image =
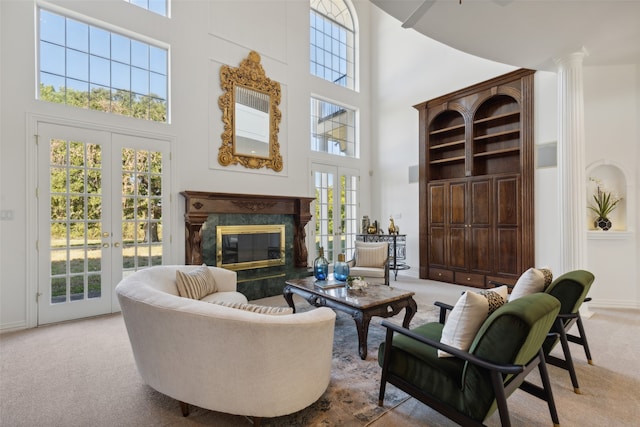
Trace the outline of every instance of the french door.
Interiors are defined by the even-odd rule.
[[[102,131],[45,123],[38,123],[38,324],[43,324],[115,312],[120,310],[114,290],[115,286],[126,274],[148,266],[162,264],[163,253],[168,253],[169,238],[164,236],[163,225],[168,224],[169,204],[169,141],[137,137]]]
[[[334,166],[319,164],[312,164],[312,180],[313,190],[316,198],[313,219],[313,237],[314,247],[309,248],[310,258],[315,258],[319,252],[319,247],[323,247],[325,256],[330,263],[335,262],[339,253],[344,253],[347,260],[352,259],[355,237],[359,230],[358,219],[359,195],[359,174],[357,170],[341,168]]]

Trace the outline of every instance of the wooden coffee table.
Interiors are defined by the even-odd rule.
[[[318,307],[324,306],[350,314],[355,321],[358,335],[360,359],[366,359],[367,353],[367,341],[369,322],[374,315],[385,318],[393,316],[405,308],[405,314],[403,322],[403,327],[408,327],[417,310],[417,305],[413,297],[414,293],[379,284],[369,284],[367,288],[361,289],[348,289],[345,283],[334,280],[331,274],[328,281],[318,281],[312,276],[300,279],[286,280],[286,286],[283,290],[284,297],[290,307],[295,311],[293,299],[293,294],[299,295],[312,305]]]

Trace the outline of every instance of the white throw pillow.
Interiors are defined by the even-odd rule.
[[[518,279],[510,295],[509,301],[513,301],[519,298],[530,294],[542,292],[544,291],[545,277],[541,270],[533,268],[528,268]]]
[[[461,350],[466,351],[469,349],[478,331],[483,323],[487,318],[489,310],[489,303],[486,297],[475,292],[467,291],[459,299],[450,313],[444,326],[443,327],[440,342]],[[438,357],[453,357],[448,353],[438,349]]]
[[[176,271],[176,283],[179,295],[186,298],[196,299],[198,300],[205,296],[217,291],[217,288],[213,274],[204,263],[202,266],[194,270],[188,272]]]
[[[293,314],[293,309],[290,307],[279,307],[263,306],[254,304],[246,303],[229,302],[217,301],[213,301],[212,303],[232,308],[264,314],[277,315]]]

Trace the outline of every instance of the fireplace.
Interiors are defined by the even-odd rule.
[[[285,224],[273,225],[267,224],[263,225],[233,225],[229,226],[217,225],[216,230],[216,266],[234,270],[243,270],[285,265]]]
[[[309,276],[305,227],[311,218],[310,205],[314,198],[303,197],[251,195],[184,191],[180,194],[185,197],[185,263],[199,265],[204,264],[236,270],[238,274],[238,290],[246,295],[249,300],[281,294],[287,279]],[[228,231],[223,227],[236,227],[241,226],[241,230],[252,230],[244,227],[284,227],[284,231],[278,232],[285,243],[269,244],[272,250],[262,251],[251,255],[255,260],[243,257],[236,259],[226,258],[218,265],[218,257],[224,257],[220,249],[225,242],[223,238],[218,245],[218,232],[223,235]],[[252,239],[257,238],[249,233],[240,232],[241,237],[229,237],[231,257],[235,239],[238,245],[250,246],[249,242],[240,242],[243,238]],[[257,233],[270,235],[277,233],[268,228],[267,232]]]

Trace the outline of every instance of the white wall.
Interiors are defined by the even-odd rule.
[[[82,110],[36,100],[35,0],[1,0],[0,5],[0,65],[0,91],[2,95],[0,107],[0,209],[13,213],[13,220],[0,221],[0,331],[35,326],[35,303],[37,254],[35,248],[35,177],[28,173],[36,158],[30,118],[36,115],[83,122],[89,126],[98,124],[122,131],[144,132],[172,140],[172,222],[169,227],[173,242],[171,252],[165,255],[164,263],[182,263],[184,259],[184,202],[178,192],[186,190],[255,194],[306,196],[310,194],[309,163],[327,162],[329,158],[310,152],[310,95],[322,95],[358,110],[361,129],[359,137],[363,145],[360,159],[339,159],[342,165],[361,169],[362,209],[370,210],[370,113],[369,2],[365,0],[354,1],[359,20],[359,91],[346,90],[309,74],[309,6],[307,1],[269,1],[173,0],[170,20],[117,0],[54,0],[49,3],[67,10],[153,39],[170,46],[171,102],[170,124],[151,123],[94,111]],[[282,84],[280,140],[285,171],[251,170],[240,167],[222,167],[216,162],[222,129],[221,112],[217,104],[220,93],[219,70],[222,63],[237,67],[252,49],[260,53],[267,76]]]
[[[510,71],[515,68],[468,55],[444,46],[413,31],[402,29],[399,22],[373,7],[372,15],[372,68],[374,72],[372,94],[373,135],[376,149],[372,156],[374,175],[372,197],[374,201],[373,218],[383,218],[383,225],[392,214],[403,232],[408,234],[408,263],[413,269],[401,273],[417,276],[419,267],[418,184],[407,184],[408,168],[418,163],[418,112],[410,106]],[[639,140],[640,95],[638,66],[590,67],[586,64],[584,71],[585,124],[587,164],[598,161],[619,165],[627,174],[627,205],[628,230],[623,233],[618,232],[588,238],[588,267],[597,277],[590,294],[593,298],[592,306],[640,307],[638,215],[635,202],[638,198],[638,178],[635,170],[640,163]],[[544,167],[535,170],[535,188],[536,266],[550,266],[558,276],[560,250],[558,219],[559,215],[557,167]],[[536,72],[535,77],[535,144],[539,145],[557,142],[557,77],[553,72]]]

